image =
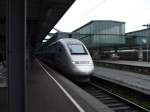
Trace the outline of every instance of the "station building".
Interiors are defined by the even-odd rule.
[[[129,45],[145,45],[146,43],[150,44],[150,36],[149,38],[150,34],[150,28],[146,29],[130,32],[128,33],[126,33],[126,43]]]
[[[116,46],[124,45],[125,43],[125,22],[116,21],[106,20],[94,20],[84,25],[72,32],[72,37],[75,38],[80,39],[87,47],[90,51],[91,54],[93,58],[98,59],[100,59],[102,56],[105,50],[112,49],[114,50],[118,47]]]
[[[129,47],[126,49],[134,49],[138,51],[137,54],[138,58],[141,60],[149,61],[150,58],[149,53],[150,36],[150,28],[146,28],[148,29],[144,29],[140,30],[127,33],[126,34],[125,38],[126,37],[125,41],[126,39],[126,45]]]

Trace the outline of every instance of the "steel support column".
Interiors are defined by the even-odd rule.
[[[26,0],[8,0],[8,13],[7,18],[8,16],[7,27],[7,55],[8,69],[9,81],[8,79],[9,97],[9,112],[25,112],[26,108],[25,107],[25,81],[26,71],[25,67],[26,63],[25,59],[26,55],[26,14]]]

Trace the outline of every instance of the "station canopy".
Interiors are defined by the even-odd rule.
[[[27,0],[27,27],[28,37],[31,39],[32,45],[36,46],[34,45],[36,44],[40,44],[44,38],[49,32],[56,24],[60,19],[73,3],[76,0]]]
[[[26,7],[27,14],[26,18],[27,22],[27,35],[28,39],[31,39],[28,41],[32,41],[31,42],[34,47],[37,43],[41,43],[44,38],[49,32],[56,24],[73,3],[76,0],[26,0],[27,5],[26,3],[27,9]],[[2,43],[2,37],[6,37],[6,31],[5,31],[3,26],[6,26],[7,16],[7,10],[8,4],[6,4],[10,2],[9,0],[0,0],[0,35],[0,39]]]

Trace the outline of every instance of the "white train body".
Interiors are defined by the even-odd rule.
[[[94,69],[94,67],[92,59],[87,49],[84,44],[80,41],[76,39],[68,38],[62,38],[64,39],[59,39],[59,40],[49,45],[43,53],[44,53],[46,61],[50,64],[54,66],[60,70],[62,72],[68,76],[73,77],[71,78],[76,78],[80,80],[81,79],[88,78],[93,71]]]

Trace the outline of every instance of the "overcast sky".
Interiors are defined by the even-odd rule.
[[[143,29],[142,25],[150,23],[150,0],[77,0],[74,3],[62,18],[57,24],[55,27],[61,31],[68,32],[70,32],[78,28],[83,25],[92,20],[112,20],[126,22],[125,26],[126,32],[134,31],[136,30]]]

